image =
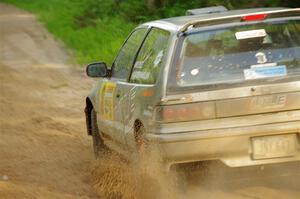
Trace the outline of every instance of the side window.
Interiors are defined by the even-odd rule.
[[[130,82],[134,83],[151,84],[155,83],[163,61],[167,49],[168,41],[170,34],[169,32],[160,29],[152,28],[150,32],[145,40],[136,60],[132,73]]]
[[[141,29],[138,29],[133,32],[127,40],[120,50],[118,55],[117,56],[113,65],[113,71],[112,75],[113,77],[122,79],[126,80],[128,77],[130,72],[137,52],[144,38],[147,31],[146,27]]]

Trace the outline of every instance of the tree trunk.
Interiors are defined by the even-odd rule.
[[[155,6],[156,0],[146,0],[146,5],[149,10],[151,10],[155,9]]]

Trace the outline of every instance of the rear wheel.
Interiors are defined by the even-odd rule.
[[[143,136],[145,132],[145,129],[142,123],[138,122],[137,123],[135,126],[135,137],[137,152],[141,155],[143,155],[145,153],[146,147],[146,142]]]
[[[159,146],[152,143],[147,142],[147,141],[144,137],[146,130],[144,126],[140,121],[135,124],[135,136],[136,146],[138,157],[140,164],[147,164],[143,168],[148,168],[145,170],[149,172],[143,177],[147,176],[153,176],[153,174],[159,174],[158,180],[163,182],[156,182],[156,184],[164,183],[168,184],[168,190],[163,190],[164,194],[169,194],[174,191],[180,194],[185,193],[187,185],[186,177],[184,169],[176,169],[178,168],[171,169],[167,169],[165,166],[160,153]],[[165,184],[161,185],[165,187]]]
[[[94,109],[92,109],[91,112],[91,127],[93,142],[93,146],[94,152],[96,159],[102,153],[106,150],[103,139],[102,140],[101,133],[99,131],[97,123],[97,117],[96,113]]]

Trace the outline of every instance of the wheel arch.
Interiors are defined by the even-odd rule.
[[[88,97],[87,96],[86,101],[85,113],[86,121],[87,133],[88,135],[92,135],[91,119],[91,114],[92,110],[94,107],[94,106],[91,99]]]

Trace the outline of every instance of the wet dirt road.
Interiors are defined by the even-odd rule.
[[[114,180],[110,179],[99,184],[111,184],[115,189],[119,187],[121,193],[130,191],[133,185],[129,183],[131,179],[130,174],[123,174],[129,171],[118,164],[115,174],[112,165],[114,161],[108,161],[107,165],[102,165],[103,171],[91,172],[94,163],[94,159],[91,146],[91,140],[86,136],[83,111],[84,105],[84,98],[93,82],[86,78],[82,70],[77,69],[70,63],[70,57],[42,26],[37,21],[34,16],[9,5],[0,3],[0,199],[30,199],[34,198],[57,199],[73,198],[84,199],[98,198],[92,185],[93,174],[103,175],[108,174],[108,178],[120,178],[123,186],[116,186]],[[289,199],[300,198],[300,178],[296,176],[284,176],[280,178],[265,177],[260,174],[265,172],[254,172],[247,175],[258,178],[250,181],[246,180],[233,181],[230,176],[225,178],[225,184],[224,177],[208,178],[209,183],[201,181],[192,184],[181,198],[199,199],[203,198],[250,199],[264,199],[268,198]],[[219,186],[214,183],[222,179],[223,185]],[[299,165],[293,173],[300,173]],[[276,173],[282,169],[272,171]],[[107,191],[113,190],[109,187]]]
[[[85,77],[83,71],[71,68],[69,57],[32,15],[15,8],[6,4],[0,4],[0,195],[0,199],[27,198],[73,198],[84,199],[96,197],[90,184],[90,165],[93,159],[90,141],[85,132],[83,109],[85,96],[90,86],[90,80]]]

